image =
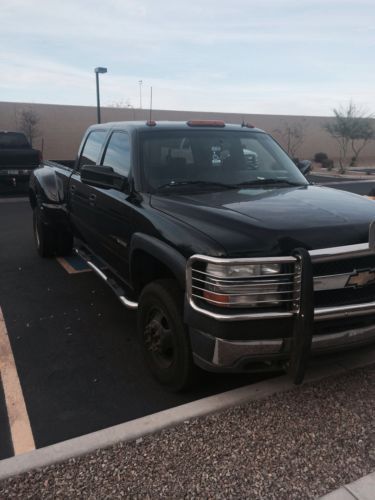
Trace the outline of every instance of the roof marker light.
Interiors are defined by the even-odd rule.
[[[191,127],[225,127],[225,122],[221,120],[189,120],[188,122],[187,120],[187,125]]]

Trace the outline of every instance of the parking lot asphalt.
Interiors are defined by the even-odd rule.
[[[135,313],[124,308],[106,285],[92,272],[70,274],[54,259],[42,259],[36,254],[32,234],[32,214],[27,200],[0,197],[0,304],[14,357],[36,448],[41,447],[143,416],[259,380],[266,376],[244,375],[231,376],[203,373],[199,387],[193,392],[178,395],[167,392],[152,380],[144,367],[137,341]],[[0,432],[0,459],[12,454],[7,428],[1,424],[7,421],[4,415],[4,402],[0,393]]]

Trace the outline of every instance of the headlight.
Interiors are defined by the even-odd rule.
[[[220,264],[208,263],[206,269],[207,274],[214,276],[218,278],[246,278],[259,276],[276,274],[280,273],[281,269],[281,264],[262,264],[240,265],[232,265]]]
[[[282,301],[284,292],[280,289],[280,279],[277,278],[281,272],[281,264],[266,263],[238,265],[232,265],[212,263],[208,263],[206,267],[205,287],[203,291],[203,297],[212,304],[223,307],[257,307],[261,308],[279,305]]]

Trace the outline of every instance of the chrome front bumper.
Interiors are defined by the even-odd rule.
[[[291,348],[291,339],[254,340],[244,341],[232,341],[213,337],[208,334],[199,331],[199,334],[210,338],[214,344],[214,349],[212,359],[206,361],[211,365],[218,368],[223,367],[227,368],[235,365],[241,360],[256,361],[262,359],[270,360],[273,358],[286,357],[290,354]],[[336,333],[320,335],[314,335],[312,341],[311,352],[314,354],[324,353],[366,344],[375,343],[375,325],[359,328],[350,329]]]

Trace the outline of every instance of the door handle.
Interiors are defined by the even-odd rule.
[[[74,193],[75,192],[77,188],[76,189],[76,185],[72,184],[74,185],[70,185],[70,189],[71,193]]]
[[[95,206],[95,204],[97,196],[95,194],[91,194],[90,196],[89,194],[89,205],[91,206]]]

